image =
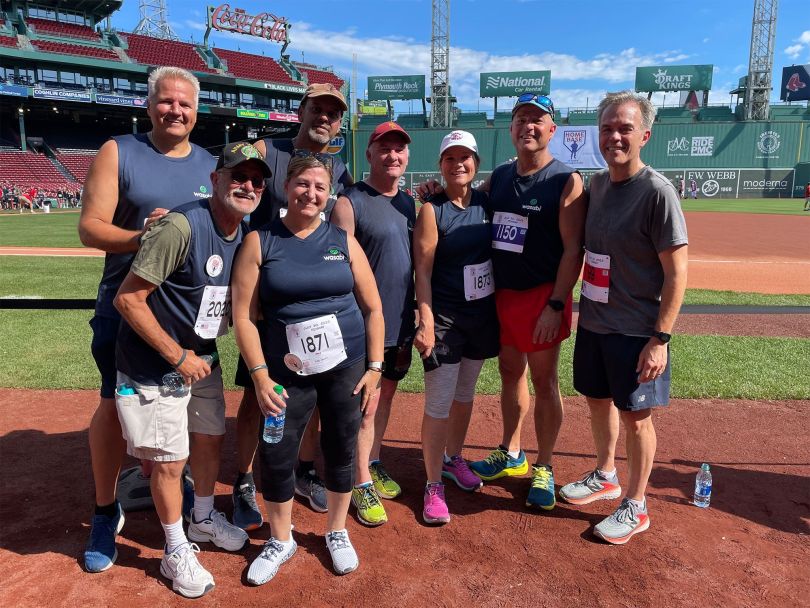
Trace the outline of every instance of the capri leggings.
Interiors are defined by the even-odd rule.
[[[360,409],[362,395],[352,395],[353,390],[366,370],[365,360],[361,360],[356,363],[340,369],[309,376],[273,374],[273,378],[284,385],[288,394],[284,434],[281,441],[275,445],[259,440],[260,449],[262,492],[264,499],[270,502],[285,502],[294,496],[294,470],[302,435],[317,403],[320,411],[321,427],[321,444],[325,468],[324,483],[328,490],[340,493],[350,492],[353,485],[354,455],[362,415]]]
[[[433,418],[448,419],[453,400],[463,403],[473,403],[476,383],[484,363],[484,359],[468,359],[462,357],[460,363],[444,363],[437,368],[425,373],[425,413]]]

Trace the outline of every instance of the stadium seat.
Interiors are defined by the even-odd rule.
[[[410,129],[418,129],[425,128],[427,123],[427,119],[425,115],[421,113],[416,114],[399,114],[396,119],[396,122],[401,126],[407,130]]]
[[[656,118],[656,122],[667,123],[676,123],[693,122],[694,118],[692,113],[689,109],[680,107],[663,107],[657,109]]]
[[[456,125],[460,128],[464,129],[469,128],[482,128],[487,126],[487,118],[485,112],[460,112],[456,120]]]
[[[0,46],[9,47],[17,47],[17,40],[16,36],[10,36],[0,35]]]
[[[363,130],[368,129],[372,130],[378,125],[388,121],[390,119],[386,116],[365,115],[360,118],[359,123],[360,126]]]
[[[34,186],[42,190],[74,190],[80,187],[79,182],[70,180],[60,173],[50,159],[43,155],[31,152],[11,151],[0,151],[0,182],[8,182],[16,186],[26,188]]]
[[[510,125],[512,116],[511,111],[501,111],[496,113],[494,118],[493,125],[496,127],[505,127]]]
[[[125,53],[139,63],[152,66],[173,65],[197,72],[218,73],[213,69],[209,68],[196,49],[194,45],[177,41],[161,40],[137,34],[130,33],[121,35],[126,40],[128,47]]]
[[[76,24],[64,23],[46,19],[34,18],[29,18],[25,19],[27,24],[33,26],[36,33],[41,34],[48,34],[63,37],[79,38],[87,40],[99,41],[99,35],[90,27]]]
[[[120,62],[119,56],[110,49],[101,47],[78,44],[63,43],[46,40],[31,40],[32,45],[38,50],[51,53],[65,54],[92,57],[112,61]]]
[[[698,120],[702,122],[710,121],[714,122],[719,121],[734,121],[735,119],[734,114],[730,108],[726,106],[717,106],[713,107],[705,107],[700,109],[697,116]]]
[[[597,121],[597,110],[570,109],[568,113],[568,125],[596,125]]]
[[[87,173],[92,162],[95,157],[97,151],[93,150],[72,150],[69,152],[61,152],[56,155],[58,159],[78,181],[83,183],[86,179]]]
[[[251,80],[292,85],[301,85],[293,80],[278,62],[269,57],[244,53],[225,49],[213,48],[214,54],[227,65],[227,72],[237,77]]]
[[[339,89],[343,86],[344,80],[332,72],[317,69],[310,65],[293,62],[294,66],[307,77],[308,83],[330,83]]]

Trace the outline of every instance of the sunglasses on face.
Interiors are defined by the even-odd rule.
[[[517,103],[525,103],[534,102],[545,111],[554,116],[555,110],[554,105],[552,101],[549,97],[535,93],[524,93],[518,97]]]
[[[255,190],[263,189],[265,184],[263,176],[254,176],[252,177],[245,173],[240,171],[232,171],[230,174],[231,183],[242,185],[249,180]]]
[[[296,149],[293,154],[294,157],[306,158],[307,157],[313,157],[319,162],[327,168],[331,170],[333,163],[332,155],[326,153],[316,152],[300,149]]]

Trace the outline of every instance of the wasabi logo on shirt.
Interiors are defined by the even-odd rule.
[[[539,204],[537,199],[533,198],[526,204],[522,205],[522,208],[529,211],[539,211],[542,209],[542,205]]]
[[[327,255],[324,255],[323,258],[326,261],[344,261],[347,257],[336,247],[330,247],[327,252]]]
[[[208,196],[208,189],[205,185],[201,185],[198,190],[197,192],[194,192],[194,196],[198,198],[207,198]]]

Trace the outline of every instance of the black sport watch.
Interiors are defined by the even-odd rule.
[[[652,336],[653,337],[657,338],[659,340],[664,344],[668,344],[670,341],[672,336],[668,333],[662,332],[654,332]]]
[[[563,301],[554,299],[548,299],[547,304],[553,311],[557,312],[561,312],[565,309],[565,304]]]

